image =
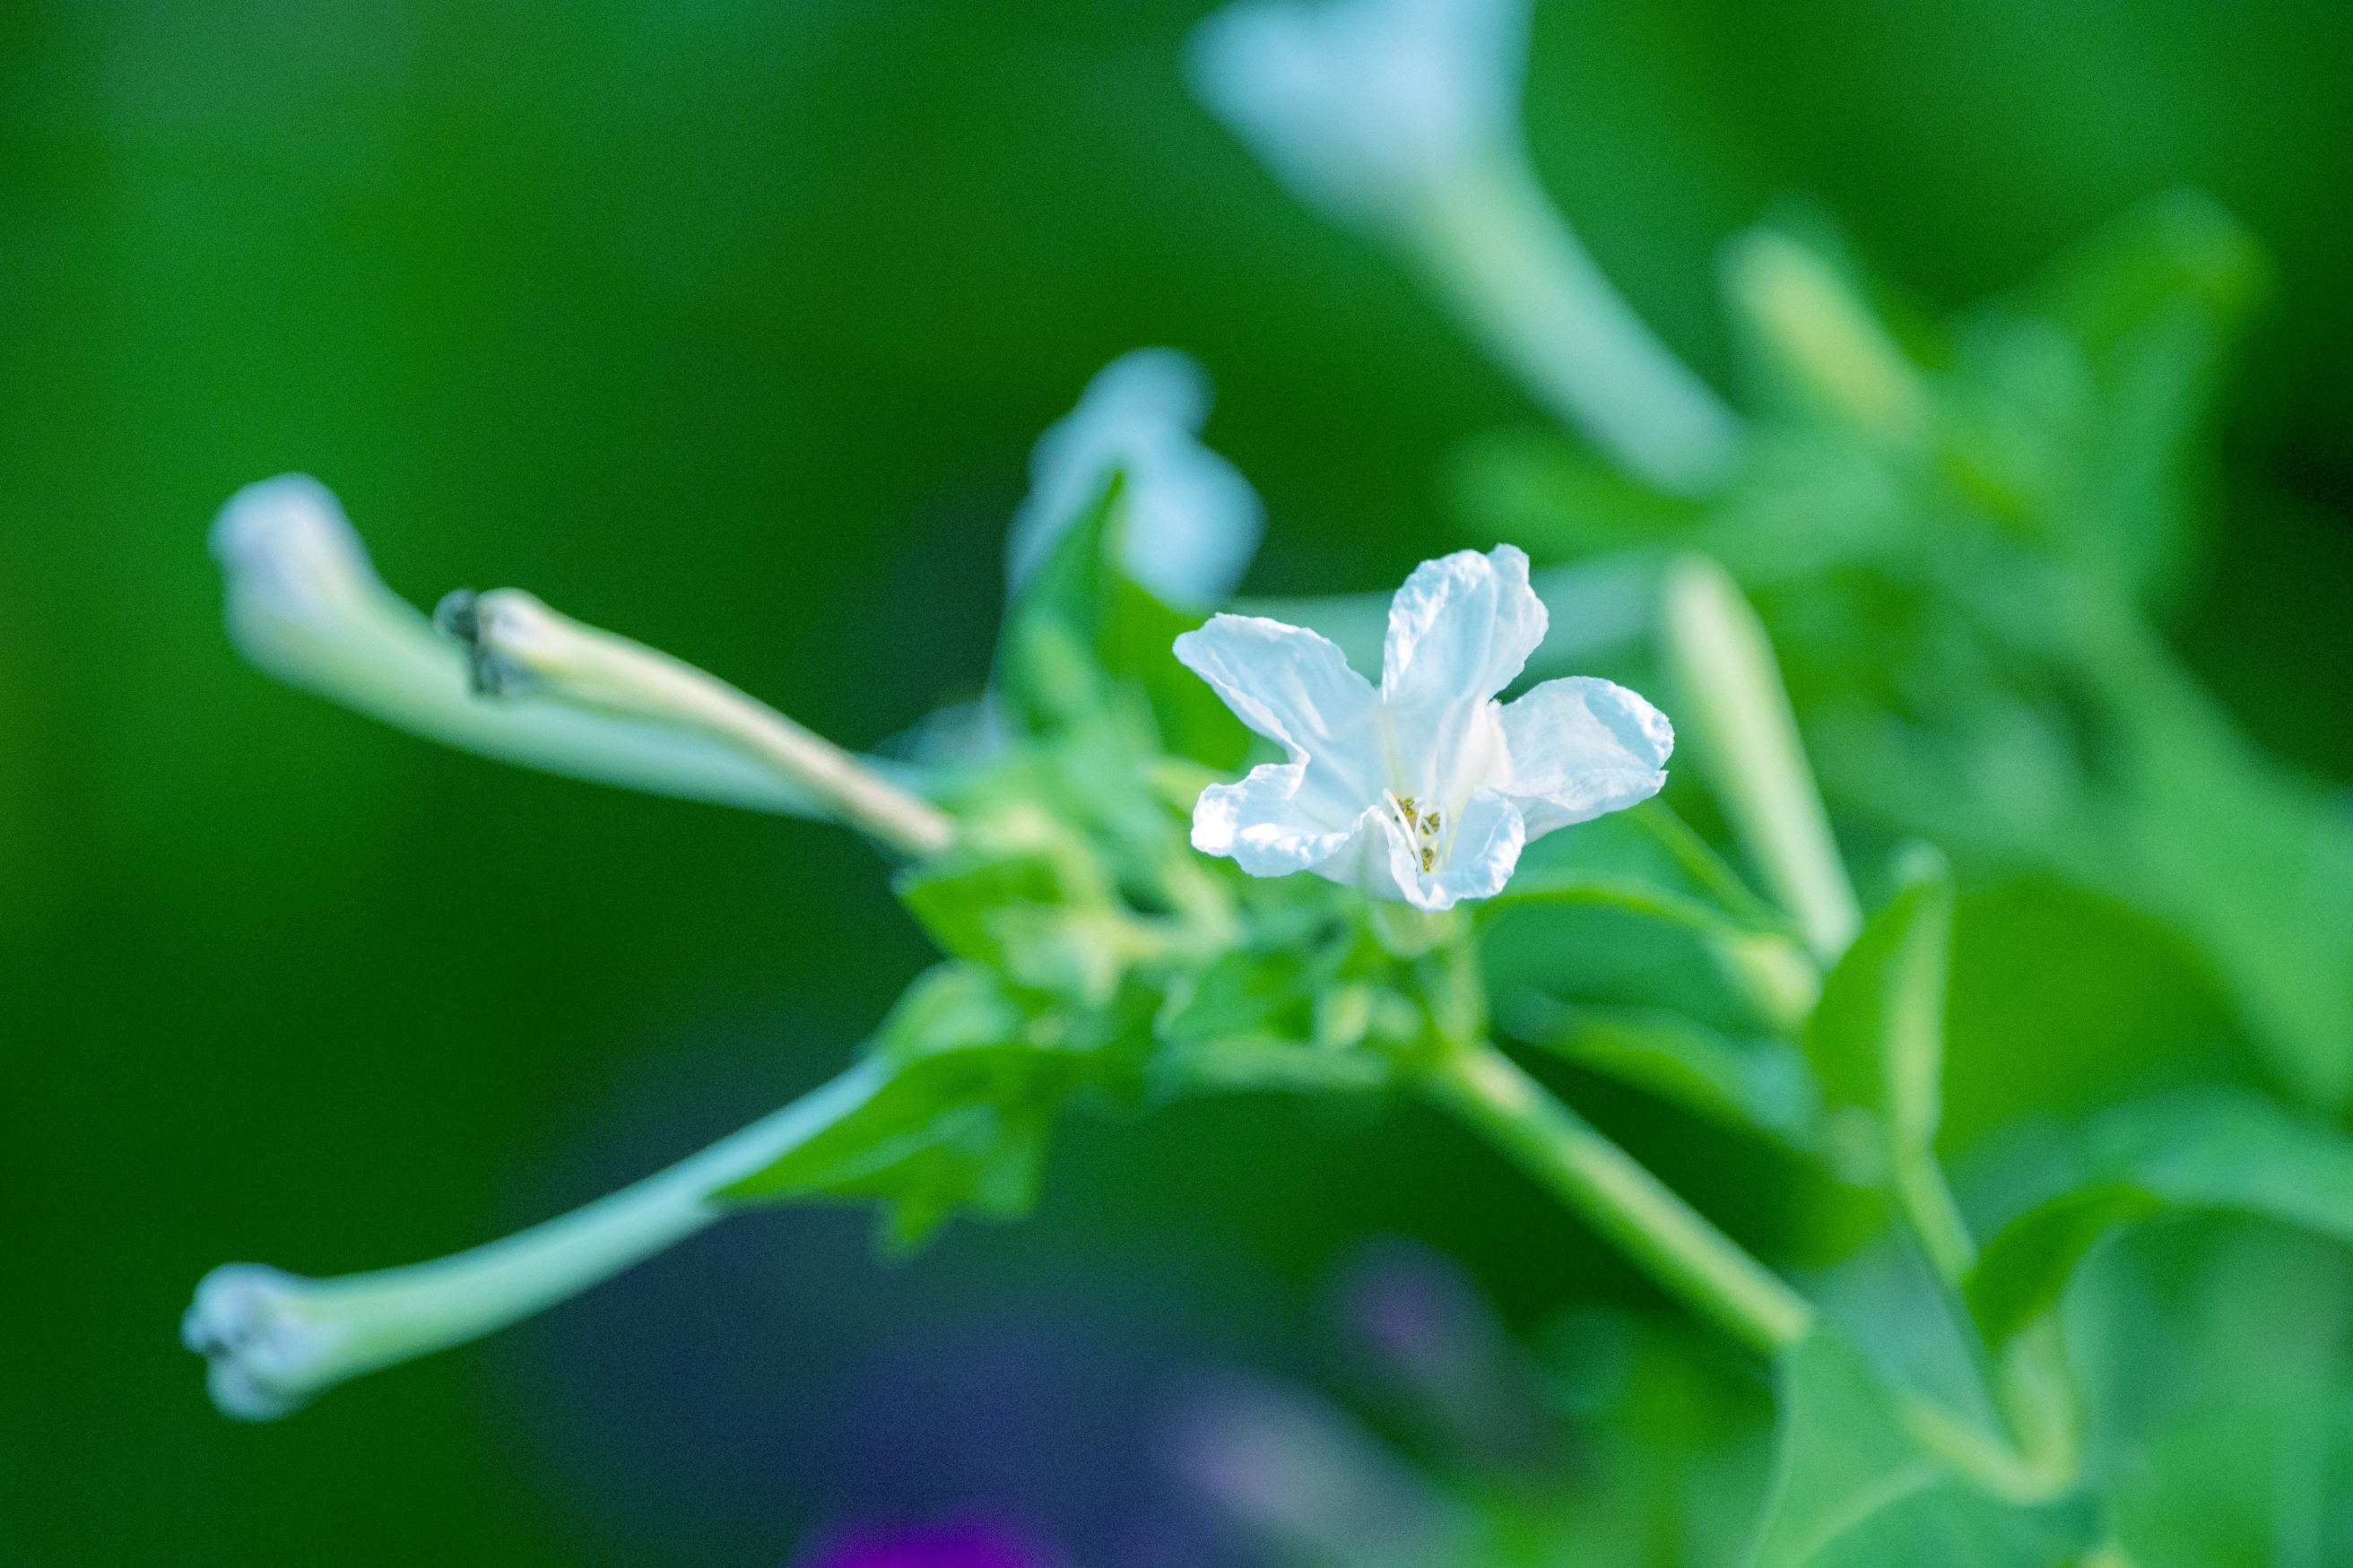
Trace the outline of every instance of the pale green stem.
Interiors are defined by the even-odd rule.
[[[1891,1175],[1899,1205],[1937,1274],[1947,1282],[1957,1283],[1965,1278],[1975,1262],[1977,1248],[1933,1152],[1925,1148],[1903,1148],[1894,1152]]]
[[[1641,1266],[1666,1289],[1757,1349],[1769,1354],[1787,1350],[1810,1332],[1814,1313],[1809,1303],[1613,1142],[1557,1100],[1491,1044],[1448,1047],[1427,1067],[1422,1081],[1434,1100],[1486,1137]]]
[[[227,1265],[203,1282],[185,1330],[190,1344],[213,1358],[215,1396],[233,1414],[259,1418],[287,1413],[324,1389],[351,1377],[471,1341],[565,1300],[702,1229],[731,1211],[712,1195],[765,1168],[865,1101],[888,1079],[887,1066],[870,1057],[801,1099],[653,1176],[572,1212],[500,1240],[430,1262],[325,1279],[308,1279],[248,1265]]]
[[[1794,714],[1764,627],[1726,573],[1706,556],[1679,558],[1669,570],[1666,586],[1667,651],[1683,702],[1683,717],[1697,733],[1715,786],[1737,835],[1817,957],[1826,964],[1836,962],[1860,928],[1861,914],[1799,734]]]
[[[1454,304],[1496,355],[1557,418],[1586,436],[1625,469],[1664,490],[1685,495],[1707,493],[1729,476],[1742,436],[1738,418],[1718,395],[1664,345],[1613,287],[1518,155],[1500,153],[1467,163],[1436,181],[1412,209],[1409,231]]]

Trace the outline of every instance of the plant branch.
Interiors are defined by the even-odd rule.
[[[1426,1068],[1422,1082],[1431,1098],[1493,1143],[1641,1266],[1666,1289],[1753,1347],[1768,1354],[1787,1350],[1811,1331],[1812,1306],[1627,1153],[1550,1093],[1490,1043],[1446,1048]]]

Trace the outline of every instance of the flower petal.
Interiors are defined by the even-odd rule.
[[[1673,730],[1665,716],[1640,695],[1609,681],[1589,677],[1546,681],[1502,709],[1502,721],[1510,754],[1509,782],[1500,786],[1518,803],[1531,840],[1555,829],[1632,805],[1658,792],[1665,781],[1664,765],[1673,747]]]
[[[1246,874],[1269,878],[1309,870],[1377,898],[1402,900],[1414,879],[1413,852],[1391,813],[1379,805],[1366,806],[1351,819],[1334,824],[1317,820],[1300,802],[1313,787],[1307,763],[1261,764],[1239,784],[1209,785],[1196,803],[1191,836],[1193,847],[1203,853],[1232,858]]]
[[[1242,870],[1253,876],[1272,877],[1310,869],[1342,851],[1357,830],[1356,824],[1330,825],[1304,820],[1296,802],[1308,771],[1304,763],[1261,764],[1238,784],[1208,785],[1196,803],[1190,837],[1195,848],[1206,854],[1233,858]]]
[[[1385,645],[1381,697],[1395,708],[1410,710],[1493,698],[1516,678],[1546,635],[1548,618],[1545,605],[1529,585],[1527,558],[1518,548],[1503,544],[1485,556],[1466,550],[1422,563],[1409,578],[1392,601]]]
[[[1219,614],[1199,628],[1178,637],[1174,644],[1176,658],[1210,683],[1229,707],[1253,731],[1285,746],[1295,762],[1372,746],[1377,700],[1371,684],[1349,667],[1338,647],[1315,633],[1265,618]]]
[[[1528,834],[1515,803],[1492,789],[1475,790],[1461,811],[1444,865],[1433,874],[1423,876],[1407,892],[1405,900],[1425,910],[1443,911],[1460,900],[1492,897],[1503,890],[1514,872]]]

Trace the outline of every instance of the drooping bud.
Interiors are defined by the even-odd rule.
[[[465,648],[472,684],[487,698],[548,701],[703,736],[733,749],[836,816],[910,854],[934,854],[953,841],[954,825],[945,813],[882,775],[880,771],[730,685],[667,654],[562,616],[522,590],[504,589],[484,594],[463,591],[447,596],[437,610],[436,624]]]
[[[510,763],[628,787],[790,815],[814,815],[817,803],[786,780],[706,735],[548,704],[498,704],[478,696],[464,650],[436,632],[427,618],[382,584],[332,494],[308,476],[290,474],[248,486],[230,500],[212,529],[211,548],[225,573],[228,629],[240,649],[256,664],[280,679],[415,734]]]
[[[249,1262],[224,1265],[204,1277],[183,1320],[182,1342],[208,1361],[208,1390],[222,1413],[245,1420],[269,1420],[288,1415],[339,1382],[476,1339],[560,1302],[701,1230],[730,1211],[712,1195],[777,1160],[864,1104],[888,1081],[891,1065],[871,1055],[804,1097],[699,1152],[624,1190],[505,1238],[427,1263],[318,1280]]]

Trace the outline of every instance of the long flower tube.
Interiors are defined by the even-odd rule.
[[[183,1342],[207,1358],[210,1396],[224,1415],[256,1421],[283,1417],[337,1383],[483,1336],[568,1299],[696,1233],[730,1212],[711,1195],[771,1163],[866,1102],[889,1078],[889,1064],[870,1056],[802,1098],[666,1170],[565,1215],[494,1242],[428,1262],[318,1280],[249,1262],[221,1265],[201,1281],[183,1321]]]
[[[1728,405],[1651,331],[1614,288],[1542,188],[1525,151],[1520,115],[1528,25],[1525,0],[1242,0],[1205,21],[1192,41],[1195,89],[1303,201],[1393,246],[1425,271],[1455,310],[1540,403],[1631,473],[1671,493],[1704,494],[1728,477],[1741,442],[1742,424]]]

